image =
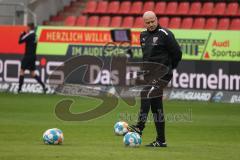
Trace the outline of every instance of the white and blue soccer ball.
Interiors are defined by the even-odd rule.
[[[134,132],[129,132],[124,136],[123,140],[123,144],[124,142],[125,146],[134,147],[139,147],[141,145],[142,141],[141,137],[138,133]]]
[[[54,128],[46,130],[43,134],[43,142],[46,144],[51,144],[55,145],[58,144],[62,144],[64,139],[63,133],[60,129],[56,128]]]
[[[116,135],[123,135],[127,133],[128,131],[127,126],[128,128],[128,124],[127,123],[123,121],[121,121],[117,122],[114,126],[114,131]]]

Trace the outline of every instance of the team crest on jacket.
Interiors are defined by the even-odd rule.
[[[145,46],[145,38],[142,38],[141,45],[144,46]]]
[[[157,44],[156,43],[158,39],[158,37],[153,37],[153,44]]]

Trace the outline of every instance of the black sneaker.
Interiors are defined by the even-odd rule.
[[[155,141],[151,143],[147,145],[145,146],[147,147],[167,147],[167,143],[165,142],[163,142]]]
[[[135,132],[139,134],[141,136],[142,136],[142,132],[138,127],[134,125],[131,125],[127,127],[128,131],[131,132]]]
[[[22,90],[18,89],[17,94],[21,93],[21,91]]]
[[[46,88],[47,87],[43,88],[43,92],[45,95],[48,90],[47,88]]]

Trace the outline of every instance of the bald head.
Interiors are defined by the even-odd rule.
[[[156,18],[157,18],[155,13],[152,11],[146,11],[143,15],[143,19]]]
[[[143,14],[143,18],[144,24],[147,29],[147,30],[152,31],[153,31],[157,28],[158,24],[157,18],[155,13],[151,11],[148,11]]]

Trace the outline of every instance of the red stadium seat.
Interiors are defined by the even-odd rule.
[[[189,17],[185,18],[182,20],[181,28],[184,29],[191,29],[193,24],[193,18]]]
[[[87,26],[92,27],[94,27],[98,26],[99,18],[98,16],[92,16],[88,18],[88,21]]]
[[[42,25],[50,25],[50,21],[43,21]]]
[[[217,28],[219,30],[228,30],[229,28],[230,21],[229,18],[223,18],[219,19],[219,20]]]
[[[240,30],[240,18],[234,18],[236,19],[232,19],[229,29],[232,30]]]
[[[168,26],[170,28],[180,28],[181,22],[181,18],[178,17],[174,17],[173,19],[172,17]]]
[[[195,29],[203,29],[205,25],[205,18],[196,18],[194,21],[192,28]]]
[[[109,14],[113,13],[117,13],[119,11],[120,3],[119,1],[111,1],[108,6],[107,13],[111,13]]]
[[[135,20],[134,24],[133,25],[134,28],[143,28],[144,27],[144,23],[142,17],[137,17]]]
[[[134,1],[132,4],[131,8],[129,13],[134,14],[141,14],[142,12],[143,3],[140,1]]]
[[[134,20],[132,16],[126,16],[128,17],[124,17],[123,20],[121,27],[131,28],[133,25],[133,20]]]
[[[82,12],[85,13],[94,13],[96,10],[97,6],[97,2],[95,1],[88,1],[86,5],[86,7],[84,11]]]
[[[66,26],[74,26],[76,22],[76,19],[78,19],[74,16],[69,16],[65,19],[64,24]]]
[[[120,14],[128,14],[130,10],[131,6],[131,2],[129,1],[125,1],[121,2],[121,3],[119,11]]]
[[[161,14],[159,15],[164,14],[165,14],[166,4],[166,2],[157,2],[155,7],[154,12],[157,14]]]
[[[78,8],[84,5],[86,3],[82,0],[75,0],[70,2],[70,6],[73,6]],[[93,0],[89,0],[91,1]]]
[[[190,15],[199,15],[201,11],[201,8],[202,6],[200,2],[194,2],[190,4],[192,5],[191,6],[189,12]]]
[[[237,14],[237,16],[240,16],[240,8],[239,9]],[[240,6],[239,6],[240,7]]]
[[[110,23],[110,16],[102,16],[101,18],[100,16],[99,24],[97,24],[101,27],[109,27]]]
[[[176,14],[177,10],[178,3],[176,2],[168,2],[166,10],[166,14],[170,15],[175,14]]]
[[[208,18],[207,20],[204,28],[207,29],[216,29],[217,27],[217,18]]]
[[[201,10],[201,15],[211,15],[213,11],[214,3],[212,2],[205,2],[203,5],[202,9]]]
[[[169,18],[167,17],[160,17],[159,19],[159,23],[161,27],[163,27],[167,28],[169,23]]]
[[[82,15],[78,17],[76,22],[76,26],[86,26],[87,22],[87,17]]]
[[[229,16],[237,15],[238,10],[239,6],[240,5],[236,2],[231,2],[233,3],[229,3],[226,10],[226,15],[231,15]]]
[[[77,12],[78,8],[73,5],[69,5],[71,6],[65,6],[63,10],[66,14],[67,11],[69,13],[73,13]]]
[[[50,19],[50,21],[56,22],[60,21],[64,21],[65,20],[64,16],[51,16]]]
[[[154,2],[150,1],[146,1],[148,2],[145,2],[143,7],[142,12],[143,13],[147,11],[153,11],[154,9]]]
[[[122,22],[122,17],[120,16],[114,16],[116,17],[112,17],[110,25],[110,27],[120,27]]]
[[[224,15],[225,13],[226,7],[226,3],[224,2],[218,2],[220,3],[216,3],[215,8],[214,6],[213,14],[216,15]]]
[[[97,13],[106,13],[107,11],[108,6],[108,2],[106,1],[99,1],[97,7],[96,11],[94,12]]]
[[[177,14],[183,15],[187,15],[189,11],[189,2],[180,2],[178,7]]]

